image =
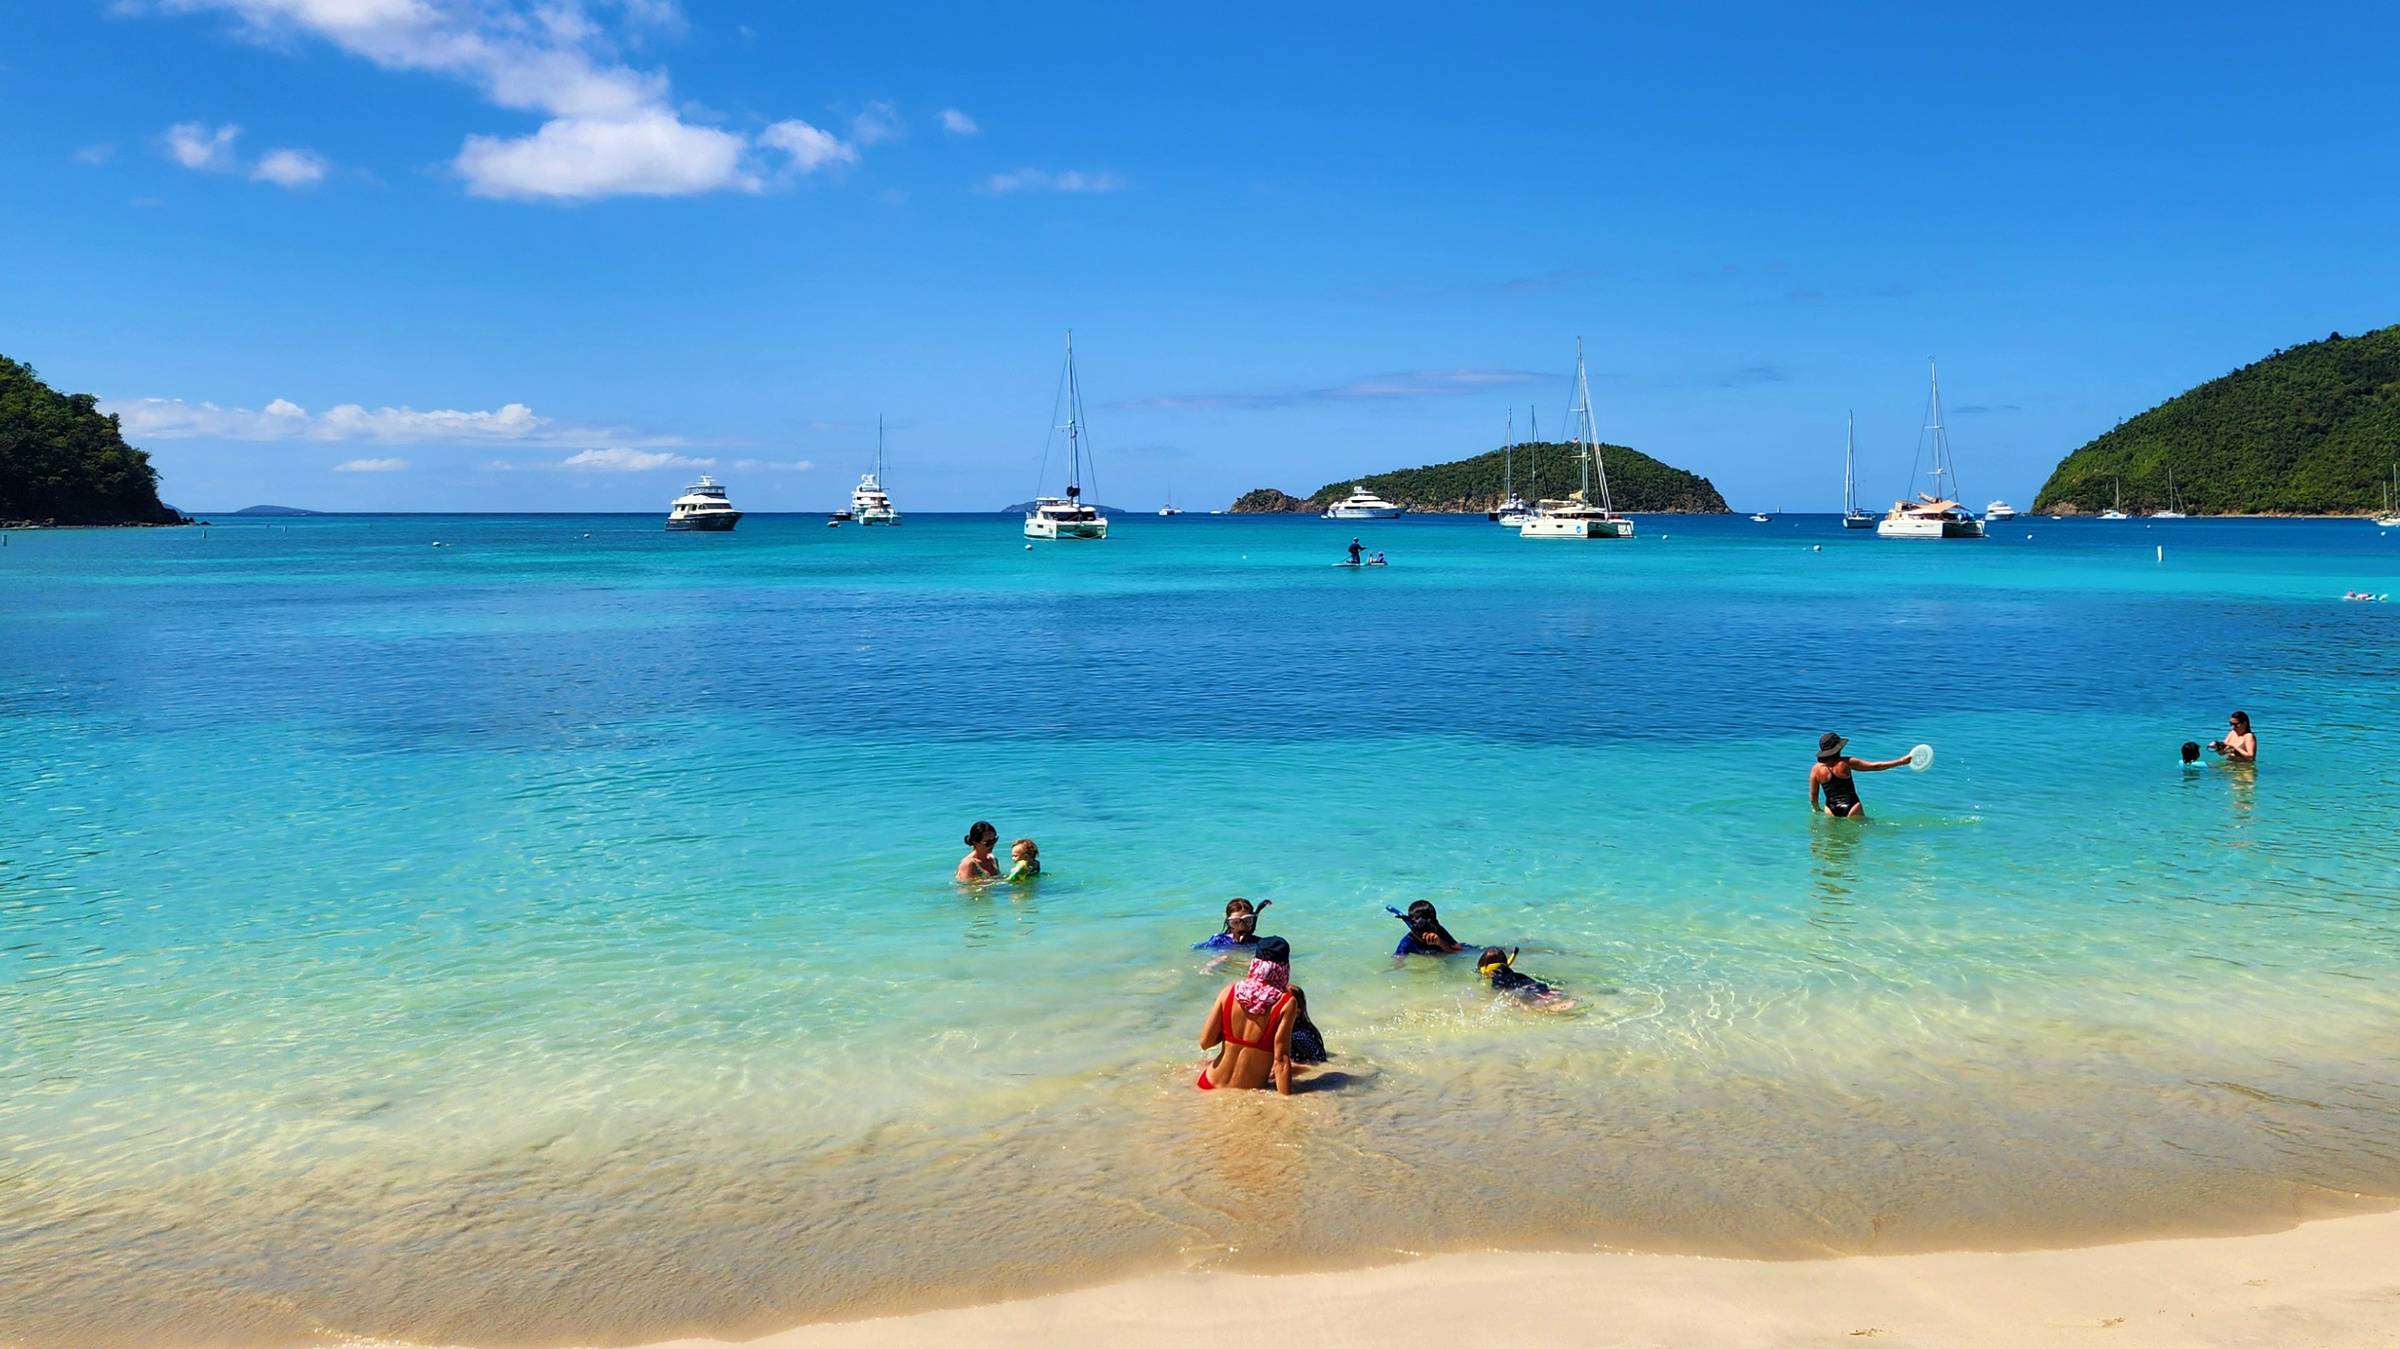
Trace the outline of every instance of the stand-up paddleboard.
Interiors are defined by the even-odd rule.
[[[1908,758],[1910,770],[1922,773],[1930,767],[1934,759],[1934,751],[1929,744],[1918,744],[1910,752]]]

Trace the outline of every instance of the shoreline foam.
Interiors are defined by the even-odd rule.
[[[1212,1347],[1246,1324],[1293,1344],[1410,1349],[1497,1340],[1512,1346],[1705,1345],[1712,1349],[1841,1342],[1954,1347],[2086,1344],[2105,1331],[2110,1345],[2311,1346],[2400,1345],[2400,1212],[2321,1219],[2264,1235],[2162,1239],[2057,1250],[1856,1256],[1814,1261],[1767,1261],[1625,1253],[1463,1253],[1345,1272],[1275,1275],[1212,1272],[1155,1275],[1018,1300],[875,1319],[811,1324],[743,1341],[690,1338],[653,1342],[640,1349],[830,1349],[973,1345],[1053,1349],[1059,1341]]]

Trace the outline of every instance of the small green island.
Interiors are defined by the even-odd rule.
[[[43,383],[31,367],[0,355],[0,522],[19,527],[54,525],[101,526],[182,524],[187,519],[159,499],[156,473],[146,453],[125,443],[116,416],[99,412],[93,394],[62,394]]]
[[[2400,453],[2400,324],[2347,338],[2340,333],[2283,350],[2187,391],[2125,422],[2064,457],[2040,490],[2031,509],[2040,514],[2088,514],[2110,509],[2121,497],[2123,510],[2139,514],[2173,507],[2189,514],[2364,515],[2381,507]]]
[[[1388,500],[1419,511],[1483,513],[1496,508],[1504,498],[1509,469],[1509,451],[1496,449],[1467,458],[1415,468],[1347,477],[1321,487],[1303,499],[1269,487],[1247,492],[1232,504],[1231,513],[1319,513],[1360,486]],[[1729,507],[1711,481],[1626,446],[1599,446],[1615,508],[1629,513],[1726,513]],[[1518,444],[1513,451],[1515,492],[1526,501],[1567,495],[1577,484],[1576,446],[1568,441]]]

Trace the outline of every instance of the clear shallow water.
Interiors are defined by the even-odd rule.
[[[0,558],[0,1333],[72,1344],[344,1334],[549,1342],[743,1329],[1166,1266],[1325,1263],[1487,1243],[1795,1254],[2037,1243],[2266,1225],[2330,1204],[2400,1197],[2400,606],[2340,603],[2343,590],[2400,591],[2400,538],[2355,522],[2024,522],[1979,545],[1879,543],[1820,519],[1650,519],[1632,544],[1527,543],[1481,523],[1125,518],[1108,544],[1023,550],[1008,519],[916,517],[890,533],[755,516],[731,537],[667,536],[650,517],[320,519],[195,530],[14,534]],[[1195,1034],[1220,975],[1189,951],[1232,893],[1266,897],[1337,1056],[1321,1090],[1286,1101],[1191,1091]],[[1462,965],[1392,968],[1390,903],[1425,897],[1464,939],[1508,942],[1584,1002],[1565,1018],[1494,1009]],[[1866,778],[1867,828],[1803,814],[1808,757],[1827,726],[1870,756],[1935,743],[1934,771]],[[974,817],[1041,840],[1051,874],[1030,892],[965,894],[946,879]],[[2255,777],[2172,765],[2238,705],[2258,719],[2266,757]],[[1354,533],[1395,560],[1379,573],[1327,567]]]

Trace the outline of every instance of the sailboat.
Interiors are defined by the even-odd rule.
[[[1156,513],[1161,517],[1169,517],[1178,516],[1184,513],[1181,508],[1174,505],[1171,485],[1166,494],[1166,502]]]
[[[2400,464],[2394,464],[2392,482],[2384,488],[2384,505],[2382,511],[2373,518],[2373,523],[2381,528],[2389,529],[2400,528]]]
[[[1032,540],[1106,539],[1108,522],[1091,506],[1082,502],[1081,469],[1085,454],[1082,443],[1084,431],[1082,410],[1071,332],[1067,334],[1065,364],[1060,395],[1067,419],[1063,427],[1067,435],[1069,466],[1064,497],[1037,496],[1032,510],[1024,516],[1023,536]]]
[[[1858,506],[1855,494],[1854,433],[1854,413],[1846,413],[1845,475],[1843,524],[1846,529],[1862,529],[1874,527],[1875,518]]]
[[[1487,513],[1487,519],[1507,527],[1520,529],[1530,514],[1530,509],[1525,501],[1518,496],[1513,486],[1513,458],[1514,440],[1512,407],[1507,417],[1507,435],[1504,445],[1504,481],[1503,496],[1496,509]]]
[[[2179,509],[2172,476],[2172,466],[2170,462],[2166,467],[2167,483],[2167,508],[2149,513],[2151,519],[2181,519],[2187,517]]]
[[[1541,500],[1519,529],[1521,538],[1632,538],[1635,523],[1614,511],[1600,454],[1588,386],[1588,377],[1581,341],[1578,337],[1575,377],[1575,444],[1581,486],[1566,499]],[[1596,482],[1599,497],[1595,504],[1592,494]]]
[[[880,480],[884,465],[884,419],[879,413],[877,442],[874,472],[862,476],[859,485],[853,490],[850,514],[860,525],[896,525],[900,518]]]
[[[1923,432],[1930,455],[1929,475],[1933,489],[1912,501],[1898,500],[1876,527],[1879,538],[1924,539],[1984,538],[1984,524],[1953,497],[1944,495],[1944,477],[1950,478],[1955,492],[1957,473],[1941,419],[1937,366],[1929,356],[1929,421]]]
[[[2122,508],[2121,477],[2115,480],[2115,504],[2111,509],[2101,512],[2098,518],[2102,520],[2125,520],[2129,518]]]

